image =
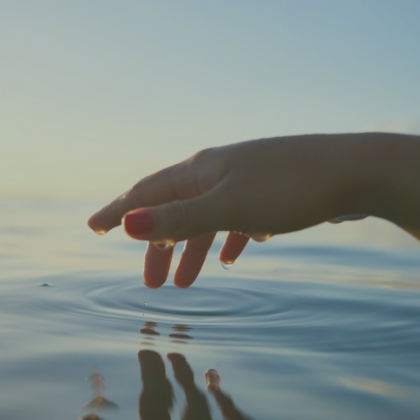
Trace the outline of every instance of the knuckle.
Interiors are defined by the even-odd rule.
[[[141,190],[135,190],[134,187],[127,193],[127,197],[131,204],[132,208],[137,208],[146,207],[146,201]]]
[[[198,164],[198,165],[202,164],[207,161],[212,154],[212,152],[216,149],[212,148],[206,148],[194,154],[191,158],[192,163],[194,164]]]
[[[127,198],[129,198],[136,206],[137,207],[146,207],[147,205],[147,201],[145,196],[145,192],[148,181],[150,177],[146,177],[144,178],[143,178],[132,187],[127,193]]]
[[[176,196],[180,199],[191,198],[202,194],[209,189],[207,180],[212,174],[215,168],[211,168],[212,154],[213,149],[210,148],[199,151],[184,162],[174,181],[176,193]]]
[[[150,176],[140,179],[131,189],[133,191],[137,191],[143,189],[146,183],[150,177]]]
[[[196,180],[195,182],[196,175],[188,166],[184,166],[180,172],[177,175],[174,180],[175,196],[180,200],[189,198],[193,197],[199,193],[196,190]]]
[[[197,194],[202,194],[213,188],[217,183],[221,181],[226,174],[228,166],[226,162],[226,157],[224,153],[221,153],[220,148],[215,147],[202,150],[194,155],[189,162],[189,168],[192,172]]]

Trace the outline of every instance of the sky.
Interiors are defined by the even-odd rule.
[[[33,196],[113,198],[147,175],[184,159],[201,149],[256,138],[309,133],[382,130],[420,134],[420,2],[416,0],[354,0],[350,1],[324,0],[214,0],[210,1],[170,0],[131,1],[87,0],[58,1],[0,0],[0,196]]]

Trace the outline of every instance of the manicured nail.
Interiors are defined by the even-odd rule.
[[[126,214],[124,218],[124,227],[127,233],[131,235],[145,235],[150,233],[154,230],[155,224],[152,216],[148,210],[142,210]]]

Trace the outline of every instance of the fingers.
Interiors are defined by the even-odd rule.
[[[158,377],[165,378],[165,366],[163,361],[161,357],[157,352],[150,350],[140,350],[137,355],[138,359],[140,363],[141,370],[141,374],[143,382],[147,382],[152,381]]]
[[[206,258],[208,252],[214,240],[215,234],[211,232],[211,234],[202,235],[186,241],[183,253],[182,253],[180,261],[174,276],[174,284],[178,287],[183,288],[187,288],[194,282],[198,275]]]
[[[209,249],[214,239],[215,234],[207,234],[188,240],[185,245],[179,264],[174,276],[174,284],[178,287],[183,288],[187,288],[194,282],[198,275],[206,258]],[[145,256],[145,260],[143,277],[145,285],[153,289],[158,288],[164,284],[167,279],[173,254],[173,246],[166,249],[160,249],[153,244],[149,242]]]
[[[194,374],[190,366],[183,355],[176,353],[171,353],[166,356],[171,362],[175,378],[183,389],[185,395],[186,403],[185,411],[181,417],[182,420],[194,419],[207,420],[211,420],[210,410],[205,396],[197,387],[194,381]]]
[[[242,252],[248,242],[250,238],[240,233],[234,232],[229,232],[222,247],[220,252],[219,257],[220,262],[227,264],[231,264],[235,262],[235,261]]]
[[[209,149],[199,152],[187,160],[162,170],[141,180],[135,186],[89,218],[88,224],[95,232],[102,234],[121,224],[121,219],[127,212],[144,207],[152,207],[178,200],[189,199],[211,190],[227,173],[225,161],[218,158],[219,154],[216,149]]]
[[[163,360],[159,354],[150,350],[142,350],[138,352],[138,358],[140,365],[140,371],[142,382],[142,389],[139,398],[139,408],[138,406],[139,419],[144,420],[171,420],[170,412],[173,402],[174,394],[170,383],[166,376],[165,367]]]
[[[222,414],[224,420],[251,420],[251,418],[247,417],[240,412],[235,406],[232,399],[221,391],[219,387],[218,389],[210,389],[210,391],[213,395],[219,407]]]
[[[227,210],[229,204],[219,192],[222,187],[220,185],[210,191],[197,197],[188,199],[175,201],[154,207],[137,209],[126,214],[123,221],[125,231],[131,237],[135,239],[156,242],[170,242],[174,243],[201,235],[207,233],[215,232],[221,230],[227,230],[228,225]]]
[[[102,234],[107,232],[114,227],[120,225],[122,217],[129,211],[138,208],[146,206],[153,206],[176,199],[176,189],[175,180],[177,175],[181,170],[181,164],[179,164],[160,171],[148,177],[143,179],[132,188],[95,214],[88,220],[88,226],[98,234]]]
[[[204,372],[205,382],[207,390],[213,395],[218,405],[223,416],[224,420],[251,420],[242,414],[235,406],[232,399],[227,395],[222,392],[220,386],[220,377],[218,373],[215,369],[209,369]]]
[[[180,385],[184,387],[195,386],[194,379],[194,375],[192,370],[190,366],[183,355],[178,353],[169,353],[167,356],[168,360],[171,362],[174,373],[175,378]]]
[[[144,269],[143,274],[143,278],[144,284],[150,288],[154,289],[158,288],[164,284],[166,280],[168,275],[173,254],[173,247],[169,247],[168,249],[158,249],[156,246],[149,242],[145,255]]]
[[[201,193],[197,190],[196,179],[196,174],[185,161],[173,166],[164,169],[139,181],[136,185],[99,211],[92,216],[88,221],[89,227],[99,234],[107,233],[110,229],[121,224],[122,217],[128,212],[138,208],[155,206],[176,200],[181,200],[195,196]]]

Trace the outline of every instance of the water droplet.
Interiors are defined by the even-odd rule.
[[[254,241],[259,242],[263,242],[269,239],[270,239],[271,235],[272,234],[260,232],[258,232],[250,235],[250,236]]]
[[[350,214],[337,217],[329,221],[331,223],[335,224],[347,221],[354,221],[361,220],[369,216],[368,214],[358,213],[354,214]]]
[[[51,287],[51,285],[47,283],[43,283],[38,286],[40,287]]]
[[[95,232],[96,234],[102,236],[100,235],[104,235],[108,232],[105,230],[96,230]]]
[[[174,247],[176,243],[168,241],[166,242],[162,242],[154,243],[154,245],[158,248],[162,250],[168,250]]]
[[[221,266],[226,270],[228,270],[232,268],[233,264],[234,263],[221,263]]]
[[[246,233],[242,232],[238,232],[239,234],[248,238],[250,238],[250,235]]]

